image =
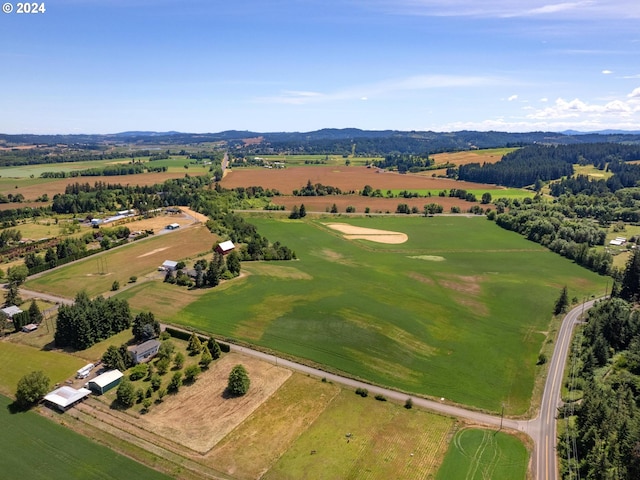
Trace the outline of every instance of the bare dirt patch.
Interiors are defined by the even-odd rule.
[[[426,277],[418,273],[414,272],[408,272],[408,277],[421,283],[423,283],[429,285],[433,285],[435,284],[434,280],[428,277]]]
[[[163,251],[169,248],[170,247],[164,247],[160,248],[157,248],[149,252],[139,255],[138,258],[140,258],[155,254]]]
[[[349,239],[363,239],[379,243],[392,244],[399,244],[404,243],[408,240],[408,236],[404,233],[353,226],[348,224],[340,223],[325,223],[326,226],[343,234],[344,238]]]
[[[457,276],[451,276],[445,279],[439,279],[438,283],[442,286],[449,289],[470,295],[479,295],[481,291],[481,278],[476,276]]]
[[[140,420],[145,424],[144,428],[193,450],[204,454],[213,448],[218,442],[239,425],[277,390],[291,376],[291,371],[254,358],[233,353],[229,353],[213,364],[212,368],[202,374],[194,385],[182,387],[176,395],[168,395],[163,403],[156,406]],[[228,398],[225,392],[229,373],[236,364],[242,364],[247,369],[251,382],[249,392],[242,397]]]

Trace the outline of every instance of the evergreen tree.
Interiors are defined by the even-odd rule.
[[[250,380],[248,374],[246,370],[243,366],[239,364],[234,367],[231,371],[228,378],[228,384],[227,389],[230,394],[234,396],[241,396],[247,393],[250,385]]]
[[[132,333],[137,341],[142,341],[157,337],[160,333],[160,323],[155,318],[153,312],[141,312],[134,318],[132,326]]]
[[[189,342],[187,348],[191,355],[195,355],[199,354],[202,350],[202,344],[198,336],[194,333],[192,333],[190,337]]]
[[[565,313],[567,309],[569,304],[568,292],[566,286],[564,286],[558,299],[556,302],[554,309],[554,315],[558,315],[562,313]]]
[[[299,218],[304,218],[306,215],[306,208],[303,203],[302,205],[301,203],[299,210]]]
[[[216,360],[220,357],[222,353],[219,345],[215,339],[214,338],[210,338],[207,344],[207,347],[209,350],[213,359]]]
[[[620,289],[620,297],[629,301],[637,301],[640,294],[640,249],[635,249],[628,261],[624,271]]]
[[[207,369],[213,360],[212,354],[207,346],[203,346],[203,351],[199,362],[200,366],[204,369]]]
[[[36,299],[32,300],[32,301],[28,310],[31,323],[39,324],[43,321],[43,316],[35,300]]]

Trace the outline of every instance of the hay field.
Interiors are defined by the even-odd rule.
[[[409,239],[403,244],[384,244],[361,240],[351,240],[321,224],[336,219],[331,217],[300,221],[255,216],[250,219],[272,241],[280,240],[295,251],[299,260],[290,262],[243,263],[243,271],[249,275],[220,289],[211,289],[167,320],[227,337],[244,340],[377,383],[498,412],[503,404],[509,414],[522,414],[529,408],[536,370],[536,358],[546,336],[553,306],[562,285],[567,285],[572,296],[580,297],[603,291],[606,279],[586,270],[513,233],[505,231],[483,218],[445,217],[403,217],[341,218],[340,222],[356,226],[405,233]]]
[[[108,292],[116,279],[122,286],[126,285],[132,275],[140,279],[145,275],[157,276],[157,268],[166,260],[179,260],[210,251],[217,239],[204,225],[199,224],[188,228],[183,228],[164,234],[155,236],[81,260],[69,265],[46,272],[37,278],[30,279],[25,283],[26,288],[68,297],[72,297],[83,288],[91,296]]]

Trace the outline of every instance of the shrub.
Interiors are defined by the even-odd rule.
[[[194,364],[187,367],[184,372],[184,382],[189,384],[194,383],[201,371],[200,367],[199,366]]]
[[[111,288],[112,291],[116,291],[119,290],[120,286],[119,280],[118,282],[117,280],[113,282]]]
[[[368,390],[364,388],[357,388],[355,391],[356,394],[359,395],[364,398],[368,396]]]
[[[130,380],[135,381],[143,378],[147,375],[148,371],[148,365],[144,363],[142,363],[133,367],[129,375]]]
[[[183,375],[181,371],[177,371],[179,372],[175,372],[168,386],[168,391],[173,392],[171,393],[176,393],[182,385],[182,377]]]
[[[120,383],[116,392],[117,401],[122,407],[127,408],[133,406],[136,396],[135,398],[136,393],[133,385],[130,380],[124,377]]]
[[[137,276],[131,276],[129,279],[129,283],[135,283],[137,280]]]
[[[407,398],[404,405],[404,408],[409,409],[411,409],[413,406],[413,400],[411,398]]]
[[[381,394],[377,394],[374,398],[379,401],[387,401],[386,397],[385,396]]]

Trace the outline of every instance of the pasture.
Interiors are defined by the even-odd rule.
[[[307,154],[300,155],[259,155],[259,157],[270,162],[282,162],[288,167],[298,166],[311,167],[320,165],[337,166],[345,166],[345,162],[349,160],[351,166],[363,166],[375,160],[381,160],[381,157],[356,157],[350,156],[346,159],[341,155]]]
[[[454,425],[453,419],[415,409],[408,410],[397,404],[376,401],[373,397],[362,398],[347,390],[342,390],[315,422],[299,437],[287,451],[262,478],[283,480],[290,479],[356,478],[383,479],[395,478],[410,479],[433,478],[441,463],[448,446],[448,436]]]
[[[18,381],[24,375],[33,371],[42,370],[49,376],[52,385],[63,381],[70,377],[74,376],[76,371],[87,362],[83,360],[64,353],[40,350],[29,346],[5,341],[0,341],[0,363],[2,367],[0,371],[0,392],[9,395],[14,395]]]
[[[157,276],[157,268],[166,260],[180,260],[211,251],[217,237],[211,233],[204,225],[200,224],[187,228],[182,228],[169,233],[161,234],[81,260],[64,267],[45,272],[41,276],[28,280],[25,285],[26,288],[73,298],[77,292],[84,289],[91,296],[101,294],[109,291],[113,282],[117,280],[123,288],[132,276],[137,276],[140,282],[144,275]]]
[[[2,479],[7,480],[66,480],[73,478],[108,480],[123,480],[133,478],[145,480],[170,478],[133,461],[70,430],[40,416],[33,412],[10,414],[8,408],[11,401],[4,396],[0,396],[0,449],[2,453]]]
[[[528,454],[524,446],[516,437],[495,431],[476,429],[463,429],[455,435],[442,465],[435,478],[439,480],[459,479],[474,480],[483,480],[489,478],[493,480],[508,480],[525,478],[528,465]]]
[[[173,315],[161,319],[260,345],[371,381],[418,394],[428,395],[496,412],[504,405],[507,414],[523,414],[529,407],[536,369],[536,359],[545,338],[555,300],[563,286],[568,285],[570,297],[580,298],[603,291],[606,279],[586,270],[513,233],[501,229],[483,218],[432,217],[339,218],[343,222],[358,226],[407,233],[408,242],[396,246],[361,240],[347,240],[338,232],[328,229],[322,222],[337,222],[336,217],[305,221],[260,217],[250,219],[268,239],[283,241],[298,254],[298,262],[242,263],[248,277],[225,283],[225,288],[210,290]]]

